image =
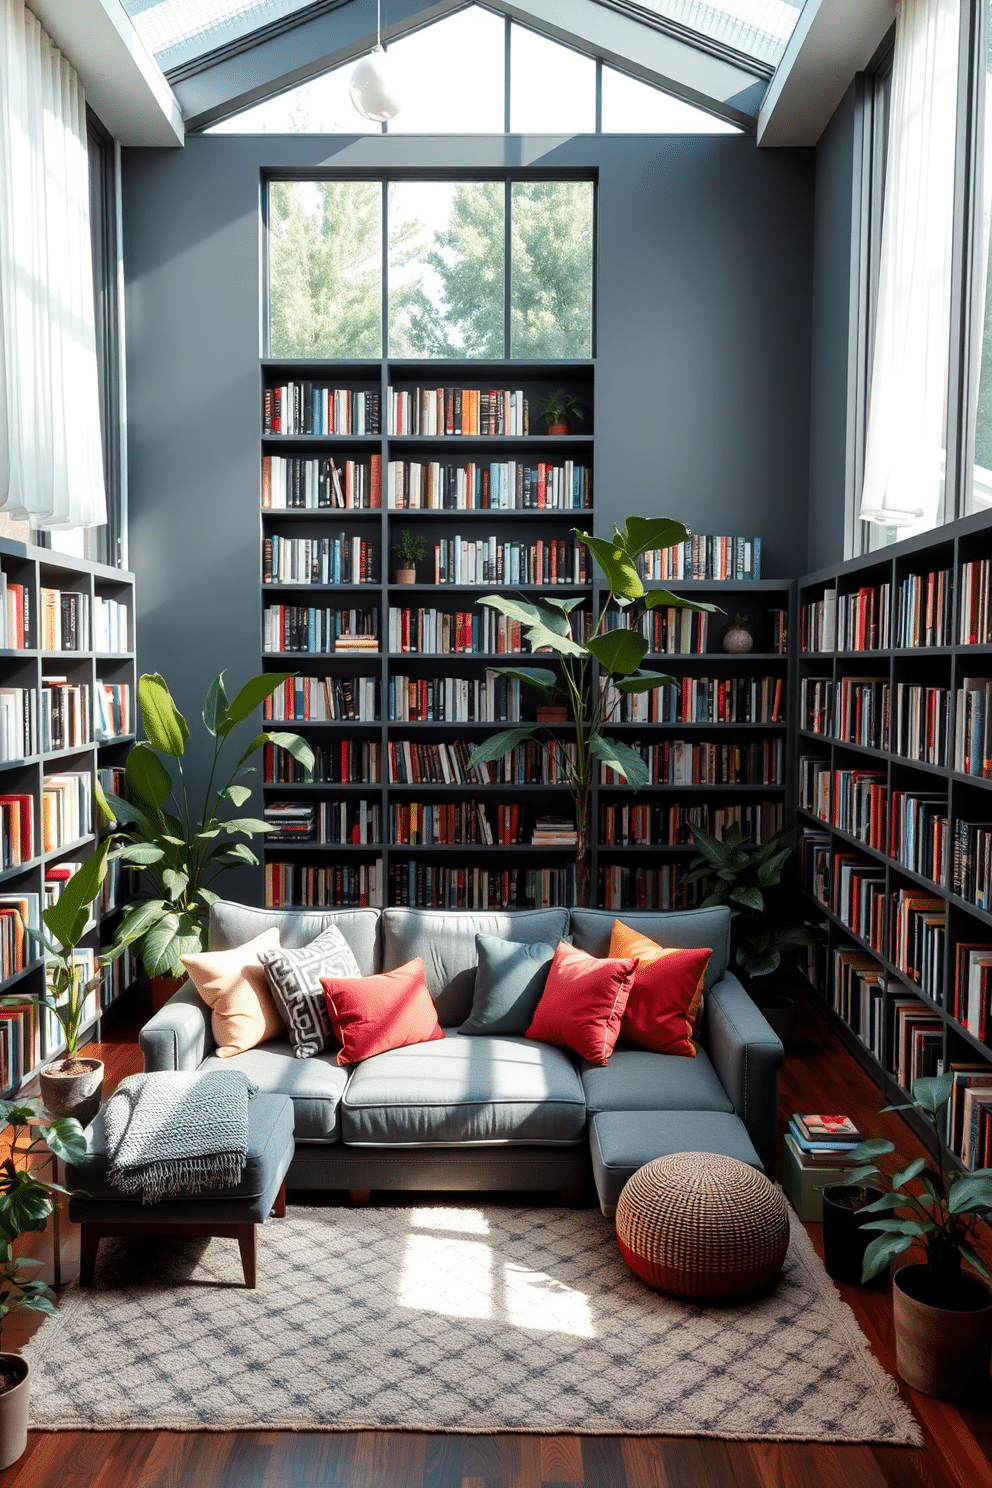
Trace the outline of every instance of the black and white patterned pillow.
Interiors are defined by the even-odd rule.
[[[302,1059],[316,1055],[334,1041],[320,977],[359,977],[361,972],[353,953],[337,926],[330,926],[306,946],[300,949],[280,948],[261,953],[259,957],[265,967],[273,997],[286,1025],[295,1056]]]

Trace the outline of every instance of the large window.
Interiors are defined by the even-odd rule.
[[[584,359],[593,355],[593,263],[594,185],[589,179],[462,180],[410,178],[389,180],[278,180],[269,183],[269,353],[274,357],[315,358],[393,357],[459,359]]]
[[[989,86],[992,69],[992,0],[983,0],[982,19],[984,30],[980,32],[980,65],[976,81],[976,164],[973,295],[972,389],[971,448],[973,452],[966,492],[968,511],[992,509],[992,285],[990,245],[990,227],[992,223],[992,111]]]

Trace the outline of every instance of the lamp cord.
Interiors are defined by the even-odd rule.
[[[381,0],[377,0],[377,47],[381,47]]]

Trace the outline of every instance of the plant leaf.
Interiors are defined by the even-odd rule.
[[[125,765],[125,777],[131,793],[143,804],[157,811],[170,794],[173,786],[172,778],[150,745],[146,743],[136,743],[129,751]]]
[[[590,551],[604,573],[611,595],[616,599],[629,602],[642,597],[645,593],[644,586],[638,574],[632,558],[619,543],[603,538],[599,538],[575,528],[574,532]]]
[[[913,1242],[912,1238],[907,1236],[881,1235],[866,1247],[863,1263],[862,1281],[867,1282],[885,1270],[893,1259],[910,1248]]]
[[[237,784],[230,784],[220,792],[219,799],[226,800],[236,807],[242,806],[251,797],[252,791],[248,786]]]
[[[177,758],[182,758],[189,736],[189,730],[185,720],[176,706],[165,681],[159,674],[143,674],[138,681],[138,694],[143,728],[152,746],[161,752]]]
[[[504,667],[487,667],[488,672],[497,675],[520,681],[526,685],[533,686],[539,689],[547,696],[556,691],[559,680],[554,673],[547,669],[542,668]]]
[[[695,601],[683,595],[672,593],[664,589],[653,589],[646,592],[643,601],[646,609],[661,607],[685,608],[695,611],[704,611],[710,613],[724,613],[721,607],[713,603]]]
[[[923,1158],[918,1158],[913,1160],[903,1169],[893,1175],[891,1182],[894,1189],[902,1188],[907,1183],[924,1171],[927,1166],[927,1160]]]
[[[127,863],[140,867],[149,867],[163,860],[166,855],[164,849],[154,843],[133,843],[114,850],[113,856],[122,862]]]
[[[972,1176],[958,1177],[952,1186],[948,1201],[948,1209],[953,1214],[972,1212],[984,1212],[992,1209],[992,1180],[985,1178],[976,1178]]]
[[[618,529],[628,553],[633,557],[651,550],[668,548],[682,543],[688,538],[689,532],[685,525],[674,519],[631,516],[626,519],[622,529]]]
[[[227,717],[227,698],[223,683],[223,670],[214,679],[208,688],[202,712],[203,722],[211,736],[216,737]]]
[[[636,791],[646,784],[648,777],[648,766],[640,754],[629,746],[619,741],[594,733],[588,740],[589,753],[601,763],[622,776],[631,790]]]
[[[81,1160],[87,1152],[87,1138],[79,1121],[72,1117],[58,1117],[40,1127],[40,1134],[53,1153],[63,1161],[74,1163]]]
[[[502,758],[504,754],[513,750],[524,740],[535,736],[537,730],[532,727],[507,730],[491,736],[476,747],[467,762],[466,769],[471,770],[482,764],[496,761]]]
[[[953,1083],[952,1076],[948,1073],[943,1075],[920,1078],[913,1082],[912,1091],[913,1098],[922,1110],[930,1114],[936,1114],[949,1100]]]
[[[613,684],[619,692],[625,694],[642,693],[653,690],[659,687],[674,684],[675,679],[669,675],[650,671],[639,670],[631,675],[621,678]]]
[[[43,920],[50,932],[67,948],[75,948],[89,918],[89,907],[98,895],[107,871],[107,859],[111,844],[111,838],[105,838],[66,883],[57,901],[43,912]]]
[[[602,669],[608,673],[623,676],[636,672],[649,649],[649,642],[639,631],[619,628],[590,638],[587,643],[588,649],[598,660]]]
[[[871,1161],[880,1156],[895,1152],[895,1145],[887,1138],[868,1138],[847,1155],[848,1161],[857,1164],[867,1161]]]
[[[269,742],[287,750],[293,758],[303,765],[308,779],[312,778],[315,760],[312,747],[303,737],[293,732],[271,731],[257,737],[262,742]],[[239,760],[238,770],[253,750],[249,749]],[[256,743],[253,747],[258,747]]]

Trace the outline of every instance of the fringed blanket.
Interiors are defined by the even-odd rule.
[[[109,1181],[127,1195],[140,1195],[144,1204],[226,1189],[238,1184],[246,1162],[248,1134],[248,1102],[258,1090],[240,1070],[189,1072],[168,1071],[137,1074],[124,1079],[103,1108]]]

